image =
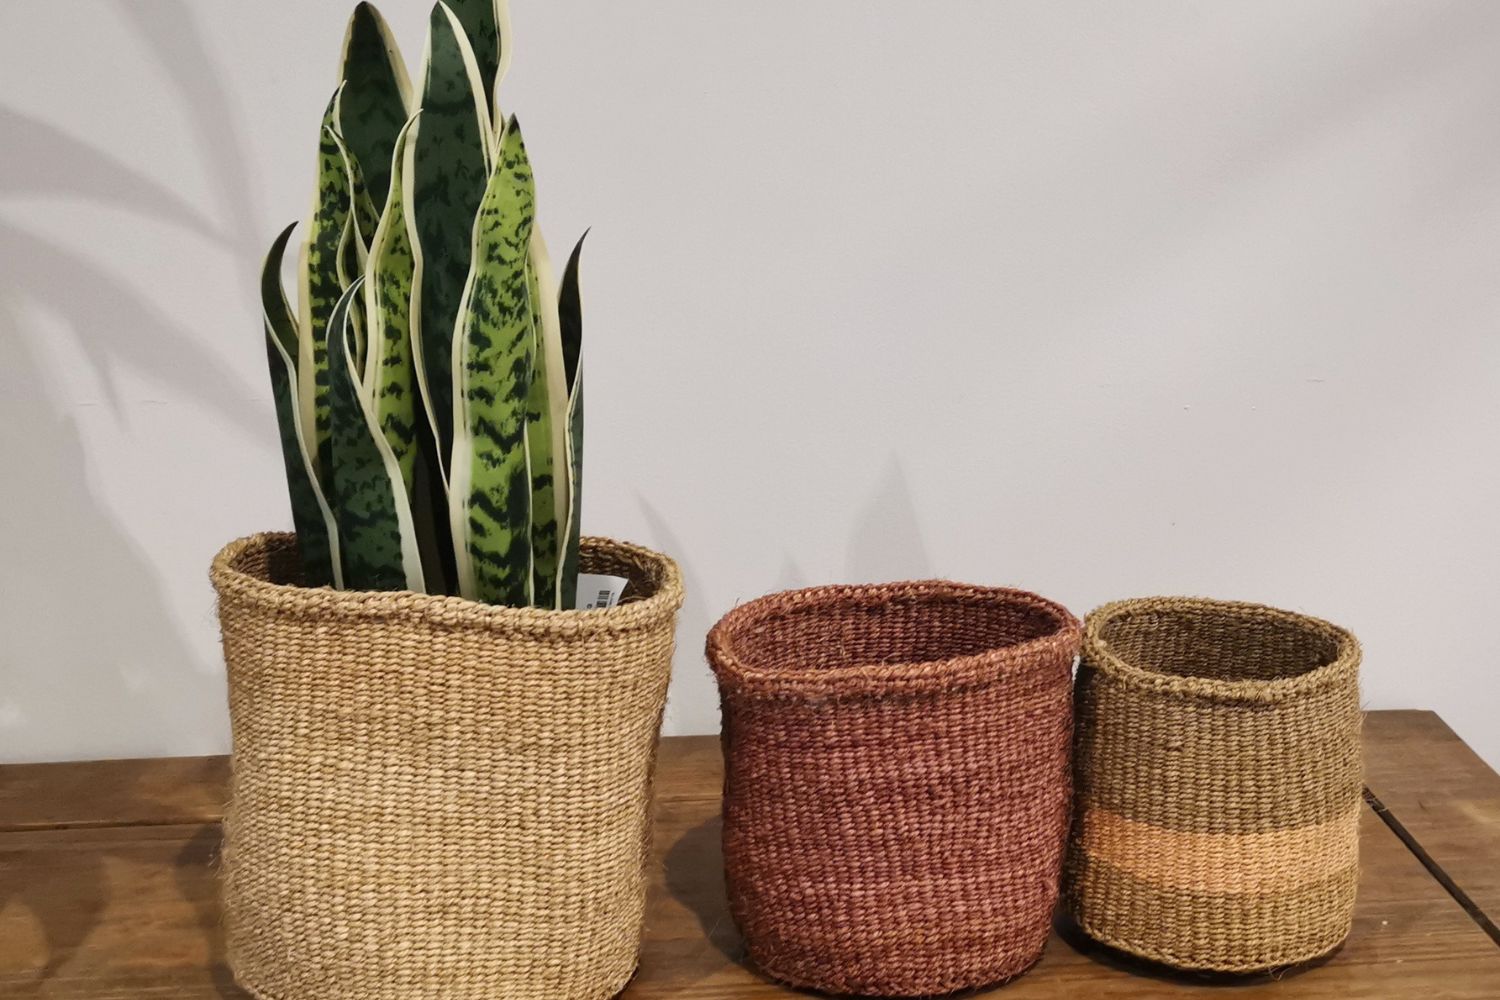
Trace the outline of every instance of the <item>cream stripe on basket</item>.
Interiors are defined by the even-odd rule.
[[[1336,875],[1357,865],[1357,834],[1361,810],[1357,805],[1344,815],[1320,824],[1248,834],[1200,833],[1176,831],[1133,820],[1092,806],[1083,813],[1078,843],[1090,856],[1150,884],[1177,889],[1228,894],[1276,892]]]

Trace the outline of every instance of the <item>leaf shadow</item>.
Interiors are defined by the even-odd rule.
[[[13,108],[0,106],[0,134],[7,136],[7,154],[0,170],[0,195],[56,195],[129,210],[154,219],[168,222],[213,242],[225,243],[224,234],[211,220],[181,196],[153,178],[130,167],[109,152],[72,136],[53,125],[33,118]],[[59,169],[59,164],[67,164],[67,169]]]
[[[0,372],[0,451],[19,474],[0,478],[0,504],[13,528],[0,535],[0,586],[8,596],[0,605],[0,632],[6,636],[3,730],[5,746],[63,747],[59,734],[73,733],[87,719],[89,740],[97,745],[137,747],[140,753],[171,751],[163,735],[162,719],[196,717],[222,709],[222,680],[197,669],[172,617],[150,561],[113,518],[91,489],[80,431],[72,416],[58,413],[47,397],[41,367],[14,330],[14,322],[0,295],[0,341],[10,345]]]
[[[665,721],[672,732],[691,733],[718,731],[718,693],[702,654],[703,644],[713,617],[699,576],[686,557],[689,550],[675,532],[668,517],[638,492],[637,503],[651,534],[651,542],[679,563],[683,575],[685,596],[677,627],[677,648]]]
[[[847,549],[846,570],[851,583],[867,583],[930,578],[934,572],[913,498],[909,481],[899,456],[892,454],[870,497],[861,509],[854,526]]]
[[[0,865],[5,874],[0,880],[0,912],[12,902],[30,912],[39,926],[46,949],[45,962],[29,982],[16,982],[20,996],[48,996],[52,981],[89,938],[100,923],[107,905],[103,856],[92,852],[67,852],[68,878],[61,879],[50,866],[31,862]]]
[[[259,437],[275,424],[254,401],[241,379],[214,353],[201,346],[197,339],[124,281],[93,262],[39,236],[8,226],[0,226],[0,258],[8,263],[0,278],[0,294],[10,299],[29,298],[66,319],[83,351],[102,376],[112,404],[119,410],[114,381],[115,363],[123,363],[161,378],[209,410],[217,410],[244,433]],[[7,338],[22,339],[20,333],[12,332]],[[55,412],[56,406],[43,406],[46,412]]]
[[[255,285],[255,266],[262,251],[254,202],[257,189],[247,164],[252,163],[247,144],[234,126],[233,104],[193,13],[193,6],[183,0],[157,0],[147,3],[119,0],[115,8],[157,58],[179,96],[181,110],[190,123],[198,152],[206,165],[209,181],[216,193],[222,217],[221,231],[244,265],[240,270],[242,287],[253,292]]]

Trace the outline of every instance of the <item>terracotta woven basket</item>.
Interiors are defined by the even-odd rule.
[[[940,581],[864,587],[827,587],[773,595],[734,609],[711,630],[706,650],[721,687],[726,772],[723,841],[730,907],[755,965],[778,980],[827,992],[910,996],[943,993],[1008,979],[1036,962],[1048,937],[1068,823],[1071,668],[1080,642],[1080,625],[1063,607],[1034,595]]]
[[[228,671],[234,749],[231,805],[225,820],[223,883],[228,960],[241,985],[264,1000],[596,999],[614,996],[634,973],[642,930],[654,760],[682,591],[678,570],[670,558],[603,538],[583,540],[584,570],[628,577],[627,603],[605,611],[559,612],[494,607],[450,597],[294,587],[297,561],[292,535],[262,534],[227,545],[212,564]]]
[[[1360,707],[1357,682],[1360,648],[1353,635],[1324,621],[1256,605],[1192,599],[1158,598],[1108,604],[1089,615],[1076,693],[1075,820],[1065,879],[1065,906],[1082,930],[1107,945],[1144,958],[1184,969],[1241,972],[1266,970],[1317,958],[1338,947],[1350,930],[1358,870],[1357,837],[1361,805]]]

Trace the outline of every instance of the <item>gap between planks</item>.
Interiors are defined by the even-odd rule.
[[[1366,803],[1423,866],[1496,946],[1500,948],[1500,928],[1484,911],[1429,854],[1399,820],[1367,786],[1362,793]]]

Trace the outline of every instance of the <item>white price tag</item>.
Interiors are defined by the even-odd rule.
[[[624,578],[606,575],[580,574],[577,579],[576,598],[576,610],[590,610],[612,608],[618,604],[628,580]]]

